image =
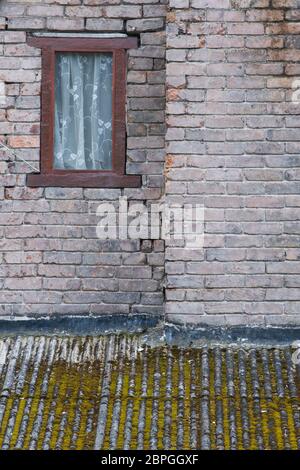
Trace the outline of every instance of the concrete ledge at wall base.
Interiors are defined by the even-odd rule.
[[[29,319],[0,319],[0,337],[20,335],[49,335],[66,336],[70,335],[85,336],[99,336],[113,333],[118,334],[143,334],[143,341],[153,347],[167,344],[182,347],[197,347],[223,345],[252,346],[281,346],[290,345],[295,342],[300,342],[300,326],[225,326],[196,325],[188,324],[183,325],[172,323],[164,323],[162,316],[146,314],[142,315],[105,315],[98,317],[74,316],[58,316]]]
[[[23,318],[19,319],[0,319],[0,337],[14,335],[55,335],[62,336],[66,335],[93,336],[114,333],[142,333],[159,325],[163,317],[156,315],[144,315],[106,315],[94,317],[80,316],[60,316],[44,317],[28,319]]]
[[[210,326],[203,324],[194,325],[188,324],[183,325],[166,323],[164,328],[165,330],[165,339],[167,344],[174,344],[183,347],[197,347],[223,345],[233,345],[249,347],[250,346],[283,346],[290,345],[295,342],[300,342],[300,326],[229,326],[225,327],[219,326]]]

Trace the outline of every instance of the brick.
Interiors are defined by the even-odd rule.
[[[74,266],[53,265],[47,264],[40,264],[38,268],[38,274],[42,276],[53,277],[73,277],[75,273],[75,269]]]
[[[156,31],[162,29],[164,25],[164,21],[163,18],[144,18],[146,19],[136,20],[128,20],[126,23],[126,30],[130,33],[137,32]]]
[[[65,12],[66,16],[75,17],[81,17],[85,18],[92,17],[96,17],[106,16],[104,15],[103,14],[103,10],[101,7],[93,6],[68,6],[65,8]]]
[[[48,18],[47,21],[46,25],[49,30],[64,31],[77,31],[84,30],[84,19],[78,18]]]
[[[123,31],[124,27],[124,23],[123,20],[116,19],[96,18],[88,18],[86,21],[86,28],[87,30],[96,31]]]
[[[228,34],[233,35],[237,34],[238,35],[257,35],[264,34],[264,25],[261,23],[228,23],[227,30]]]
[[[76,290],[80,289],[80,281],[76,279],[61,279],[61,277],[57,277],[59,278],[47,278],[43,279],[43,288],[47,290],[62,291],[69,291]]]
[[[65,252],[57,251],[59,252],[53,251],[49,252],[45,251],[43,254],[43,262],[47,264],[80,264],[82,259],[81,254],[79,253],[73,253]]]
[[[22,17],[24,18],[13,18],[8,20],[8,28],[11,29],[18,29],[22,30],[23,28],[27,28],[32,30],[45,28],[46,20],[43,18],[26,18]]]
[[[47,16],[45,17],[52,16],[59,16],[57,17],[63,16],[64,8],[63,6],[55,5],[33,5],[28,7],[26,12],[28,16],[40,16],[42,17]]]
[[[0,70],[0,80],[10,83],[21,82],[32,82],[37,81],[38,77],[39,77],[39,73],[32,70]]]
[[[10,147],[15,148],[34,148],[39,147],[39,142],[40,140],[38,136],[12,136],[8,138],[8,143]]]
[[[106,7],[104,11],[105,11],[104,16],[110,17],[113,18],[141,18],[142,16],[142,9],[140,6],[126,5],[121,5],[119,6],[114,6]]]
[[[191,0],[190,4],[192,8],[201,8],[224,9],[228,9],[231,7],[230,2],[229,0],[223,0],[225,1],[217,0]]]
[[[97,279],[93,278],[93,279],[86,278],[81,281],[82,290],[85,291],[117,291],[118,287],[118,281],[114,279]]]
[[[46,188],[45,191],[45,197],[48,199],[82,199],[83,195],[83,190],[79,188]]]
[[[21,278],[9,278],[5,279],[4,284],[4,289],[21,290],[40,290],[42,286],[42,279],[37,277],[25,277]]]

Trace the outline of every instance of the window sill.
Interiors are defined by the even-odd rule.
[[[71,187],[94,188],[136,188],[141,186],[141,176],[135,175],[122,175],[111,173],[102,174],[96,173],[81,174],[76,174],[72,173],[56,174],[27,174],[27,186],[32,187]]]

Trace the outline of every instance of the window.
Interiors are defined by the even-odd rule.
[[[54,157],[54,168],[59,169],[82,170],[112,170],[112,53],[92,53],[88,54],[70,53],[57,53],[56,57],[55,80]]]
[[[28,174],[27,184],[34,187],[43,186],[90,187],[139,187],[142,180],[139,175],[125,175],[126,153],[126,49],[137,47],[137,38],[100,38],[30,37],[28,41],[29,45],[42,48],[42,99],[41,122],[41,169],[39,174]]]

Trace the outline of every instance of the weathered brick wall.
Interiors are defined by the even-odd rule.
[[[17,317],[56,314],[163,314],[163,286],[166,281],[166,317],[168,321],[221,325],[248,324],[295,324],[300,322],[300,198],[299,153],[300,105],[292,102],[293,84],[300,74],[299,57],[300,6],[298,0],[72,0],[22,1],[0,0],[0,80],[6,83],[6,101],[0,103],[0,138],[21,156],[37,166],[39,162],[40,80],[40,50],[26,45],[26,33],[32,31],[73,32],[126,32],[140,36],[140,48],[129,52],[127,99],[127,173],[144,175],[142,188],[121,190],[66,188],[35,189],[26,187],[25,176],[30,170],[23,162],[10,163],[7,152],[0,151],[1,188],[0,193],[1,220],[0,315]],[[190,250],[168,243],[164,265],[164,244],[160,241],[100,241],[96,236],[97,217],[91,212],[102,201],[117,201],[121,194],[146,204],[159,200],[164,193],[165,181],[167,202],[203,203],[205,207],[205,250]],[[165,154],[165,14],[167,9],[167,158]],[[164,282],[164,266],[167,274]]]
[[[121,194],[128,196],[129,200],[147,202],[160,198],[163,185],[165,106],[165,20],[166,0],[68,0],[20,1],[0,0],[0,80],[6,83],[7,100],[0,105],[0,128],[1,140],[6,143],[22,157],[38,166],[39,160],[40,84],[40,50],[26,45],[26,32],[35,31],[70,32],[127,32],[140,35],[140,48],[129,52],[128,72],[127,129],[128,135],[127,174],[143,174],[143,188],[119,190],[108,189],[57,188],[35,189],[26,187],[25,175],[32,170],[22,163],[9,164],[7,152],[1,151],[0,229],[1,237],[0,296],[1,316],[29,316],[59,314],[126,314],[130,313],[162,314],[163,304],[162,285],[164,266],[162,241],[101,241],[96,236],[96,225],[99,220],[91,211],[91,205],[97,206],[101,201],[117,201]]]
[[[299,0],[170,0],[167,40],[168,131],[167,184],[167,197],[170,202],[196,202],[205,204],[206,233],[204,250],[190,252],[170,245],[166,251],[167,291],[167,319],[171,321],[212,324],[256,324],[263,325],[300,323],[300,182],[299,158],[300,122],[300,105],[291,102],[293,82],[300,72],[299,60],[300,4]]]

